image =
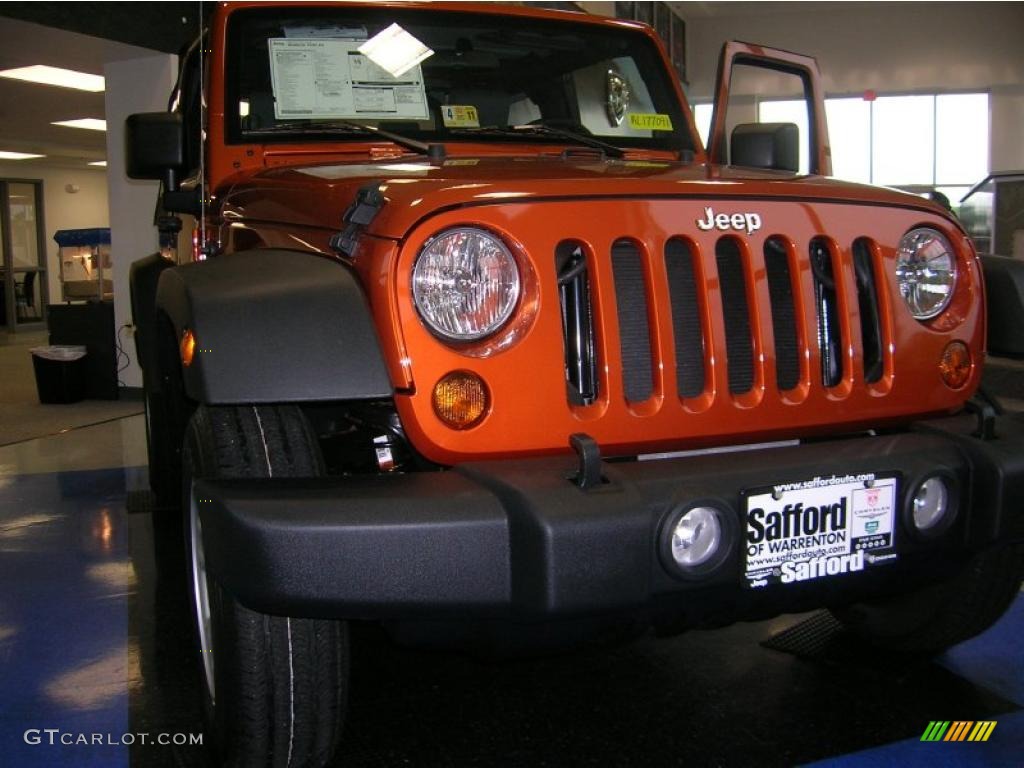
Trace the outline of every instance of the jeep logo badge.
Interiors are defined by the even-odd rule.
[[[704,212],[705,219],[696,219],[696,224],[701,230],[708,231],[714,229],[722,231],[734,230],[744,232],[749,236],[763,227],[760,215],[753,213],[736,213],[732,214],[720,213],[716,215],[711,207],[705,207]]]

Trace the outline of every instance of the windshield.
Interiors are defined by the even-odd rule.
[[[311,8],[274,7],[239,10],[230,17],[227,56],[227,141],[273,141],[358,140],[365,137],[359,126],[374,126],[417,141],[520,141],[565,143],[574,136],[591,137],[588,146],[687,151],[694,147],[687,123],[660,55],[647,36],[629,29],[610,29],[592,24],[504,15],[379,7]]]

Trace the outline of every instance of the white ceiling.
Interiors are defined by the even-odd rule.
[[[44,159],[16,161],[27,170],[33,164],[39,164],[81,167],[89,161],[106,159],[106,133],[51,125],[53,121],[87,117],[104,119],[104,94],[21,82],[0,78],[0,149],[47,155]],[[82,35],[0,16],[0,70],[37,64],[43,64],[102,75],[105,63],[153,55],[152,51],[99,38]]]

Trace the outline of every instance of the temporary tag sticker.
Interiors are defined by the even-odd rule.
[[[665,114],[661,114],[629,113],[629,123],[631,128],[639,130],[666,131],[673,131],[673,126],[669,115]]]
[[[457,105],[443,105],[440,107],[444,126],[451,128],[475,128],[480,127],[478,111],[474,106],[467,105],[463,106]]]
[[[461,158],[456,159],[449,159],[444,161],[443,165],[447,167],[466,166],[474,166],[479,164],[479,159]]]

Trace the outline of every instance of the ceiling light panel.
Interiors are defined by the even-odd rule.
[[[100,131],[106,131],[106,120],[90,118],[81,118],[72,120],[56,121],[51,124],[55,125],[76,128]]]
[[[0,77],[91,92],[101,92],[105,90],[105,80],[102,76],[43,65],[28,66],[0,71]]]
[[[8,151],[0,151],[0,160],[21,160],[45,157],[45,155]]]

